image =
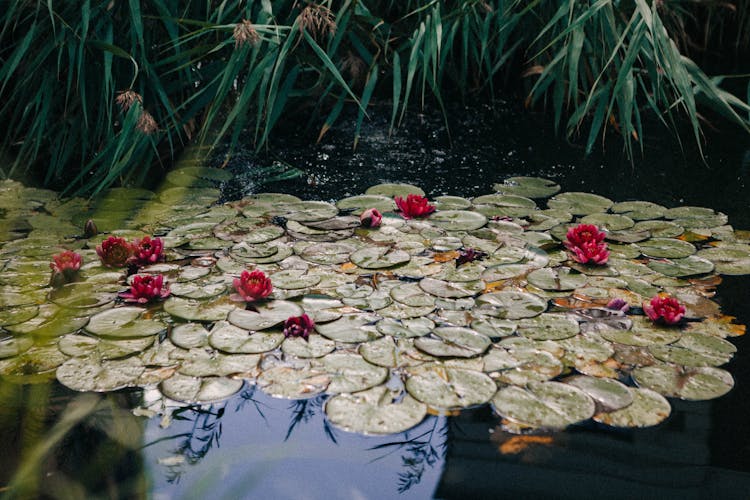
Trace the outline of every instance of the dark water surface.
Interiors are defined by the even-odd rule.
[[[743,337],[732,339],[740,350],[725,368],[733,374],[737,385],[727,396],[709,402],[670,401],[674,414],[658,427],[636,430],[615,430],[588,423],[527,441],[504,433],[488,406],[452,416],[431,416],[409,432],[388,437],[366,437],[330,428],[322,414],[323,397],[297,402],[270,398],[250,386],[230,400],[210,406],[186,408],[168,420],[133,415],[132,410],[155,397],[147,390],[104,395],[74,394],[59,385],[14,386],[0,383],[0,421],[6,450],[0,457],[0,476],[5,480],[18,462],[33,463],[36,450],[23,447],[36,436],[50,436],[44,444],[54,451],[38,463],[46,475],[34,489],[47,498],[233,498],[283,499],[568,498],[709,498],[750,499],[750,342]],[[553,178],[566,191],[590,191],[617,201],[648,200],[668,206],[701,205],[727,213],[735,229],[750,229],[750,139],[735,132],[710,133],[706,142],[707,164],[692,150],[683,153],[672,137],[657,140],[631,164],[615,144],[604,153],[585,159],[581,149],[559,140],[544,119],[499,103],[498,107],[459,108],[451,110],[451,145],[441,118],[433,113],[415,115],[390,138],[388,132],[389,109],[380,110],[363,129],[358,149],[352,152],[353,120],[346,120],[328,133],[320,144],[309,143],[318,131],[288,130],[262,156],[243,151],[228,163],[236,178],[222,187],[226,201],[261,191],[289,192],[305,199],[334,200],[364,192],[369,186],[383,182],[408,182],[419,186],[431,197],[447,194],[469,197],[492,192],[492,184],[517,174]],[[715,300],[741,324],[750,324],[750,278],[726,276]],[[299,178],[266,184],[257,170],[277,162],[302,171]],[[89,416],[81,423],[72,412]]]

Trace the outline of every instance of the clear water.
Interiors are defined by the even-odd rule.
[[[74,394],[55,383],[22,386],[0,383],[0,426],[5,450],[0,456],[0,481],[6,486],[21,463],[30,467],[29,496],[47,498],[158,498],[364,499],[483,498],[750,498],[750,345],[744,337],[733,340],[740,350],[727,368],[735,376],[736,388],[722,399],[706,402],[671,401],[674,413],[664,424],[646,430],[611,430],[590,423],[528,441],[504,433],[490,409],[484,406],[453,416],[432,416],[407,433],[384,437],[366,437],[330,428],[322,416],[322,398],[296,402],[270,398],[249,386],[240,394],[221,404],[184,409],[169,421],[133,415],[131,410],[150,400],[148,390],[104,395]],[[343,121],[318,144],[308,142],[318,131],[285,130],[267,152],[257,155],[246,149],[228,162],[236,178],[223,186],[224,199],[235,199],[257,191],[281,191],[309,199],[333,200],[360,193],[378,182],[408,182],[421,186],[430,197],[445,194],[472,196],[491,192],[491,185],[515,174],[553,178],[566,191],[589,191],[620,201],[639,199],[668,205],[704,205],[727,213],[736,229],[750,229],[749,185],[750,139],[735,132],[714,133],[708,137],[706,165],[691,148],[683,153],[672,138],[662,136],[631,164],[614,144],[605,153],[584,159],[582,150],[558,139],[542,118],[499,103],[495,110],[486,107],[451,110],[451,144],[441,118],[433,113],[414,115],[390,138],[388,132],[389,109],[384,108],[364,127],[358,150],[352,151],[353,121]],[[717,295],[725,313],[737,316],[740,323],[750,324],[748,278],[726,278]],[[275,162],[287,164],[303,172],[299,178],[266,184],[256,171]]]

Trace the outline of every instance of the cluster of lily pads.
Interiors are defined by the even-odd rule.
[[[61,199],[50,191],[28,188],[7,180],[0,184],[0,329],[0,377],[25,383],[52,378],[77,391],[111,391],[129,387],[159,388],[162,404],[202,404],[227,399],[250,383],[274,397],[297,399],[329,394],[324,410],[331,423],[349,431],[377,434],[400,432],[418,424],[428,412],[450,412],[489,402],[508,430],[519,432],[540,428],[559,428],[590,419],[615,427],[652,426],[666,419],[671,410],[667,397],[694,400],[717,398],[733,388],[732,375],[718,367],[730,361],[736,349],[726,338],[745,333],[711,299],[722,274],[750,273],[750,234],[729,227],[726,216],[706,207],[667,207],[644,201],[615,202],[592,193],[564,192],[552,180],[518,176],[494,185],[494,193],[476,197],[440,196],[428,201],[420,187],[403,184],[382,184],[334,203],[301,200],[289,194],[259,193],[231,203],[217,204],[224,171],[190,166],[170,173],[168,187],[160,192],[117,188],[97,200]],[[135,296],[133,269],[109,267],[101,259],[103,242],[112,237],[135,241],[159,237],[164,260],[139,266],[136,272],[158,277],[170,293],[131,305],[127,294]],[[65,251],[81,256],[75,274],[50,281],[50,262]],[[574,240],[571,231],[582,224],[595,226],[594,240]]]

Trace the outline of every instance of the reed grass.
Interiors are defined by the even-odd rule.
[[[727,76],[708,76],[695,61],[715,60],[710,51],[734,54],[737,61],[750,44],[749,0],[722,1],[504,0],[327,0],[315,3],[292,0],[173,0],[98,2],[10,0],[0,18],[0,148],[15,160],[0,167],[0,176],[13,176],[41,172],[41,183],[74,194],[94,194],[113,184],[139,184],[165,170],[189,141],[197,140],[213,146],[224,140],[264,148],[282,121],[305,119],[319,124],[317,139],[322,139],[347,106],[358,110],[352,145],[356,147],[369,106],[376,100],[392,102],[391,131],[397,128],[407,113],[430,102],[444,109],[448,98],[494,99],[508,82],[529,81],[527,105],[547,107],[558,129],[570,137],[582,136],[589,152],[608,135],[619,135],[631,157],[643,144],[645,117],[655,117],[674,131],[682,120],[689,122],[699,145],[706,108],[748,129],[748,91],[737,97],[723,88]]]

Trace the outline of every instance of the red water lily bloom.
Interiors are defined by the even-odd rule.
[[[273,289],[271,281],[262,271],[256,270],[249,272],[246,270],[241,273],[240,279],[233,279],[233,285],[238,294],[232,294],[231,299],[238,301],[252,302],[263,299],[270,295]]]
[[[146,236],[141,239],[136,239],[133,244],[133,254],[128,263],[137,267],[144,267],[164,260],[163,245],[162,240],[158,237],[153,239],[149,236]]]
[[[564,244],[567,249],[571,252],[571,258],[577,262],[584,264],[595,264],[602,265],[607,262],[609,255],[606,242],[603,241],[606,234],[598,229],[595,225],[587,224],[580,224],[568,230]]]
[[[289,317],[285,322],[283,332],[286,337],[301,337],[307,340],[314,327],[314,321],[306,314],[302,314],[301,316]]]
[[[96,251],[103,265],[116,268],[125,267],[128,261],[133,255],[134,249],[133,245],[120,237],[111,236],[104,240],[100,245],[96,247]]]
[[[685,313],[685,307],[675,298],[665,294],[661,294],[654,297],[648,302],[644,302],[642,306],[645,313],[652,321],[662,323],[668,325],[673,325],[679,322],[683,317]]]
[[[76,272],[80,269],[82,262],[81,255],[70,250],[66,250],[58,254],[52,256],[53,260],[50,264],[50,267],[54,273],[66,274],[71,274]]]
[[[382,215],[376,208],[371,208],[366,210],[361,214],[360,219],[362,226],[368,228],[375,228],[380,226],[382,221]]]
[[[122,292],[118,295],[127,302],[132,303],[145,304],[154,300],[164,299],[171,294],[167,286],[164,287],[163,276],[159,275],[145,275],[135,275],[132,280],[130,291],[126,292]]]
[[[427,198],[416,194],[408,194],[406,199],[397,196],[394,200],[401,214],[405,219],[409,219],[427,216],[435,211],[435,206],[429,204]]]

